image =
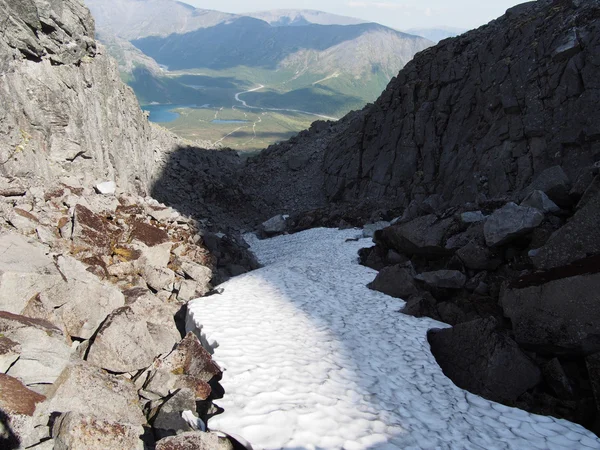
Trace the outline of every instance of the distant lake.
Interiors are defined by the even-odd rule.
[[[181,115],[178,113],[171,110],[181,108],[197,108],[197,105],[164,104],[158,104],[156,105],[145,105],[141,106],[142,110],[149,112],[149,121],[157,123],[166,123],[171,122],[177,119]]]
[[[250,121],[244,120],[230,120],[218,119],[214,119],[216,120],[212,120],[211,123],[221,124],[240,123],[247,123]]]

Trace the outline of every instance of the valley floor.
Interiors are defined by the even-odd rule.
[[[431,449],[551,449],[600,448],[600,439],[582,427],[563,420],[535,415],[488,401],[456,387],[442,372],[430,351],[426,336],[428,329],[448,326],[430,319],[418,319],[398,313],[404,302],[366,288],[377,272],[358,264],[357,251],[372,244],[369,238],[345,242],[362,234],[356,230],[313,229],[302,233],[260,241],[251,236],[248,240],[264,268],[235,278],[222,285],[224,293],[190,302],[188,326],[201,328],[202,335],[215,347],[214,358],[225,370],[222,382],[226,396],[217,402],[226,412],[209,420],[209,427],[241,435],[259,449]]]

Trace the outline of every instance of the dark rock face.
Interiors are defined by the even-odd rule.
[[[598,263],[598,257],[588,264],[581,262],[580,270],[574,269],[574,275],[549,281],[542,279],[543,275],[537,274],[518,280],[507,287],[502,294],[500,301],[505,314],[512,322],[516,341],[527,347],[557,354],[591,354],[600,352],[600,273],[589,274],[589,270],[600,271],[600,267],[592,267]]]
[[[324,189],[329,199],[385,198],[403,199],[405,206],[413,199],[422,200],[430,194],[440,194],[446,203],[457,204],[482,198],[493,198],[522,190],[534,180],[539,180],[533,189],[546,190],[551,199],[563,203],[568,202],[568,180],[576,180],[584,167],[594,164],[600,149],[597,142],[598,128],[598,53],[600,45],[595,37],[600,31],[600,3],[596,1],[548,1],[529,2],[508,11],[506,15],[478,29],[419,53],[390,84],[375,104],[346,119],[347,126],[326,148],[323,166],[325,173]],[[561,165],[561,170],[543,171]]]
[[[600,220],[600,192],[593,196],[587,202],[573,217],[567,224],[551,236],[547,243],[535,253],[532,259],[536,267],[540,269],[549,269],[566,265],[592,254],[600,253],[600,233],[598,227]]]
[[[484,319],[464,323],[448,329],[432,330],[428,333],[428,339],[436,359],[446,375],[459,386],[472,392],[502,402],[515,402],[518,397],[539,382],[540,370],[519,348],[514,342],[497,330],[497,322],[493,319]]]
[[[389,247],[401,253],[410,254],[421,254],[433,256],[439,255],[443,255],[448,253],[443,246],[444,237],[452,225],[452,219],[439,220],[436,215],[428,215],[416,219],[404,224],[391,226],[376,234],[376,239],[389,244]]]
[[[386,294],[395,297],[406,299],[420,292],[415,283],[413,278],[413,274],[410,270],[399,265],[387,267],[381,270],[374,281],[368,285],[369,288]]]

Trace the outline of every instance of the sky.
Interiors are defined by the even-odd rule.
[[[431,28],[441,26],[454,27],[464,29],[476,28],[500,16],[509,8],[525,0],[396,0],[215,0],[181,0],[199,8],[210,9],[233,13],[243,13],[273,9],[314,9],[375,22],[400,30],[412,28]]]

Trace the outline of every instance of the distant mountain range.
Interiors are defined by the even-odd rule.
[[[85,0],[96,20],[97,35],[119,62],[123,77],[134,90],[142,104],[209,105],[217,110],[244,107],[237,94],[243,93],[247,105],[273,110],[298,110],[338,118],[353,109],[359,109],[376,99],[392,78],[416,53],[434,44],[427,39],[361,20],[312,10],[277,10],[238,15],[196,8],[173,0]]]

